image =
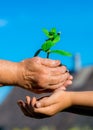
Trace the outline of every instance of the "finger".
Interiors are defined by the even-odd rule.
[[[26,100],[25,107],[27,111],[29,114],[30,116],[30,114],[33,115],[34,115],[33,112],[33,108],[32,103],[33,97],[32,99],[28,96],[26,96]]]
[[[58,60],[53,60],[45,58],[44,60],[42,57],[41,62],[41,64],[49,67],[56,67],[60,65],[60,61]]]
[[[17,102],[18,105],[24,114],[26,116],[30,116],[27,110],[26,111],[25,103],[21,100]]]
[[[27,106],[20,106],[22,105],[19,106],[22,111],[24,115],[32,118],[43,119],[41,118],[49,117],[40,113],[35,113],[31,107],[29,110]],[[25,103],[25,105],[26,105],[26,104]]]
[[[56,93],[54,93],[50,96],[46,98],[45,97],[36,102],[36,106],[37,108],[42,107],[46,107],[57,103],[55,102],[56,100],[54,99],[56,99],[58,95],[55,95],[59,93],[57,91]]]
[[[72,85],[72,80],[67,80],[64,84],[65,87],[68,87],[66,86]]]
[[[30,105],[26,104],[29,103],[28,99],[29,100],[28,97],[27,95],[27,102],[27,103],[25,103],[21,100],[20,100],[17,102],[20,108],[24,114],[26,116],[34,118],[39,118],[37,119],[42,118],[48,117],[47,116],[37,113],[35,113],[31,103]],[[31,98],[34,99],[33,101],[31,100],[30,101],[31,102],[34,102],[34,100],[35,102],[35,98]]]
[[[66,69],[67,70],[65,66],[61,66],[61,67],[52,68],[48,68],[48,70],[50,75],[58,75],[66,73]]]
[[[52,85],[51,87],[51,91],[52,89],[53,91],[57,89],[62,88],[65,90],[66,90],[66,88],[64,84],[64,82],[62,82],[56,85]],[[64,87],[65,87],[65,88],[64,89]]]
[[[38,89],[38,94],[44,93],[48,93],[52,92],[57,89],[61,88],[61,90],[66,90],[66,88],[64,84],[64,82],[60,82],[62,83],[59,83],[55,85],[51,85],[47,86],[47,88],[42,89]]]
[[[32,117],[39,119],[45,118],[49,116],[46,115],[41,113],[37,113],[35,112],[36,104],[37,100],[36,97],[33,97],[31,102],[31,106],[30,110]]]
[[[23,100],[18,100],[17,104],[20,106],[25,106],[25,104]]]
[[[67,80],[67,81],[60,83],[56,85],[52,85],[50,88],[52,89],[49,89],[49,88],[45,90],[41,90],[40,93],[48,93],[58,90],[66,90],[66,87],[69,87],[67,86],[72,85],[72,81],[71,80]]]
[[[25,108],[28,115],[28,116],[33,117],[35,116],[31,102],[30,103],[30,104],[25,103]],[[31,99],[31,101],[32,101],[32,100]]]
[[[69,77],[70,80],[73,80],[73,76],[71,74]]]
[[[54,92],[61,90],[62,92],[62,90],[65,91],[66,89],[66,87],[64,86],[62,86],[54,90]]]
[[[32,100],[31,104],[33,108],[36,104],[36,100],[37,101],[36,97],[33,97]]]
[[[43,115],[51,116],[55,115],[59,110],[57,108],[57,104],[53,104],[53,105],[46,106],[46,107],[39,108],[35,108],[34,112],[35,110],[35,113],[45,114]]]
[[[50,79],[49,84],[50,85],[55,85],[59,83],[63,82],[67,80],[69,76],[69,73],[66,72],[65,74],[53,76],[48,79]]]
[[[47,87],[43,89],[38,89],[38,93],[40,94],[41,93],[48,93],[52,92],[56,89],[62,88],[61,89],[61,90],[65,90],[67,89],[65,87],[70,84],[66,81],[69,79],[62,79],[61,81],[60,79],[60,83],[59,81],[55,83],[57,84],[53,84],[53,81],[52,84],[47,85]],[[57,80],[58,80],[58,79],[57,78]],[[66,82],[68,83],[65,83]]]
[[[29,96],[26,96],[26,101],[28,105],[30,105],[31,99]]]

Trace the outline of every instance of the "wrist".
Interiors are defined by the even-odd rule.
[[[25,71],[23,62],[19,62],[15,65],[17,65],[17,69],[16,73],[17,71],[16,76],[17,74],[16,81],[16,85],[22,87],[24,83],[25,76],[23,75],[25,75]]]
[[[71,92],[67,91],[63,91],[61,94],[62,101],[63,103],[61,103],[62,107],[62,109],[66,108],[64,109],[66,109],[72,106],[72,103]],[[64,105],[62,104],[64,103]],[[64,108],[63,107],[64,106]]]
[[[72,92],[68,92],[67,90],[67,95],[69,107],[71,107],[73,105],[72,98]]]
[[[78,97],[77,92],[70,92],[71,100],[72,105],[75,106],[73,105],[78,105],[77,98],[78,98],[77,95]]]
[[[24,60],[23,62],[19,62],[17,65],[17,86],[19,86],[20,87],[31,91],[32,89],[32,77],[31,72],[30,74],[28,67],[27,69],[28,65],[31,66],[28,64],[26,64]]]

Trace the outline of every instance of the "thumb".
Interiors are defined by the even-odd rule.
[[[52,94],[52,95],[48,97],[44,97],[38,101],[36,102],[36,106],[37,108],[46,107],[52,105],[56,103],[54,99],[55,98],[55,94]]]
[[[61,64],[59,60],[53,60],[45,58],[46,59],[42,59],[41,62],[41,64],[49,67],[56,67],[60,65]]]

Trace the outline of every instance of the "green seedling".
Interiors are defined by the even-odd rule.
[[[60,41],[60,35],[61,33],[56,31],[56,28],[52,28],[49,32],[48,30],[44,28],[43,30],[42,30],[47,37],[47,38],[43,44],[42,45],[40,49],[36,51],[36,54],[35,52],[34,56],[38,56],[41,51],[45,52],[47,56],[45,57],[49,58],[49,55],[52,53],[61,54],[59,55],[66,56],[72,56],[72,54],[66,51],[62,50],[51,50],[52,47],[56,45],[56,43]]]

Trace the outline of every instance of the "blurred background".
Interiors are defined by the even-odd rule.
[[[56,54],[51,54],[50,59],[59,59],[64,64],[65,64],[74,76],[74,80],[71,89],[76,90],[93,90],[93,67],[92,69],[93,63],[93,6],[93,1],[91,0],[49,0],[45,1],[41,0],[37,1],[27,0],[0,0],[0,59],[3,59],[18,62],[26,58],[34,57],[33,56],[36,50],[40,48],[42,43],[44,42],[46,38],[43,32],[42,33],[42,28],[45,28],[49,30],[53,27],[57,28],[57,32],[61,32],[61,39],[59,43],[53,48],[58,49],[62,49],[71,52],[73,56],[68,58],[69,57],[60,56]],[[25,117],[21,112],[18,107],[16,103],[18,99],[23,98],[27,95],[33,95],[33,94],[18,88],[8,87],[4,87],[0,88],[0,130],[93,130],[92,117],[82,116],[69,113],[62,113],[47,119],[38,120]],[[43,54],[39,55],[44,58],[46,56]]]

